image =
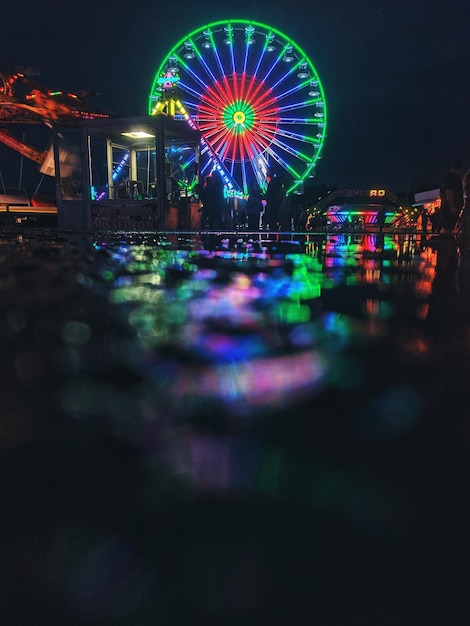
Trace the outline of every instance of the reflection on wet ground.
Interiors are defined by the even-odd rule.
[[[39,233],[3,234],[0,244],[2,378],[0,440],[2,512],[1,521],[0,603],[6,624],[126,625],[312,623],[333,626],[359,624],[467,624],[467,469],[470,446],[469,338],[470,272],[467,245],[413,234],[166,234],[103,235],[77,238]]]

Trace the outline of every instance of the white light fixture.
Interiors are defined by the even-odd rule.
[[[148,131],[130,131],[120,133],[124,136],[129,137],[134,139],[149,138],[155,138],[155,135],[147,132]]]

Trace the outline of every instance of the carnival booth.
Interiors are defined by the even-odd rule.
[[[198,228],[194,218],[198,213],[191,200],[194,188],[198,182],[200,134],[183,119],[176,119],[163,115],[144,117],[96,119],[82,120],[78,128],[54,128],[52,159],[50,166],[55,173],[58,225],[60,230],[93,230],[157,231]]]
[[[313,230],[320,225],[334,229],[358,230],[379,229],[386,227],[395,227],[403,221],[404,211],[399,199],[396,195],[385,189],[377,189],[340,189],[332,192],[319,201],[316,205],[308,210],[307,230]]]

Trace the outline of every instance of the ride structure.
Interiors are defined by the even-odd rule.
[[[201,176],[216,167],[223,169],[230,180],[232,188],[246,195],[251,184],[256,181],[264,190],[270,173],[274,171],[285,179],[287,193],[301,193],[304,181],[314,175],[315,165],[320,157],[326,136],[327,112],[324,91],[317,71],[304,51],[289,37],[280,31],[262,23],[237,19],[210,23],[186,35],[169,51],[156,72],[149,95],[148,110],[150,115],[161,113],[179,114],[166,108],[169,87],[173,90],[175,99],[180,101],[191,123],[202,133]]]
[[[7,125],[41,124],[51,128],[58,125],[63,126],[77,126],[81,120],[87,119],[106,118],[110,117],[109,113],[91,108],[87,103],[86,98],[93,94],[89,92],[67,93],[60,91],[53,91],[33,81],[21,73],[7,74],[0,71],[0,142],[38,164],[40,172],[53,177],[55,170],[52,145],[46,150],[41,150],[24,142],[13,134]],[[62,174],[72,173],[77,161],[77,156],[75,152],[65,145],[61,145],[60,160],[63,169]]]

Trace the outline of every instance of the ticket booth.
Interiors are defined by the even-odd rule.
[[[53,136],[58,226],[60,230],[110,230],[141,231],[190,230],[193,226],[191,201],[193,190],[199,179],[200,133],[189,126],[185,120],[159,115],[155,116],[82,120],[78,128],[56,129]]]

